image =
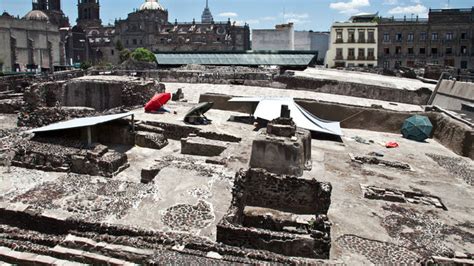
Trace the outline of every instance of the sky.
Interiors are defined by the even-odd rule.
[[[328,31],[333,22],[346,20],[352,15],[360,13],[378,13],[383,16],[408,17],[414,16],[427,17],[428,9],[447,8],[471,8],[474,4],[473,0],[209,0],[209,5],[215,21],[226,21],[230,19],[240,24],[248,23],[252,29],[263,29],[274,28],[274,25],[293,21],[297,30]],[[205,0],[159,0],[160,4],[169,10],[169,19],[172,23],[176,19],[180,22],[191,22],[194,18],[199,21],[205,5]],[[101,6],[101,18],[104,24],[112,24],[116,18],[126,18],[127,14],[140,6],[146,0],[100,0]],[[31,0],[0,0],[0,12],[6,11],[13,15],[24,16],[31,8]],[[73,24],[77,16],[77,0],[62,0],[63,10]]]

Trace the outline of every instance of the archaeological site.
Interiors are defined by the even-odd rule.
[[[350,71],[341,76],[331,70],[309,68],[303,71],[278,71],[268,68],[226,67],[219,68],[195,66],[144,71],[113,71],[109,72],[73,70],[42,76],[20,75],[0,77],[0,264],[39,265],[97,264],[102,265],[155,264],[215,265],[228,264],[389,264],[472,265],[474,261],[474,163],[472,114],[451,111],[432,103],[437,91],[454,92],[449,79],[434,85],[419,80]],[[472,83],[457,81],[456,85],[472,87]]]

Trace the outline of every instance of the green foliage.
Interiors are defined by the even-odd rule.
[[[135,60],[145,62],[156,62],[156,58],[154,54],[152,52],[145,48],[136,48],[131,54],[131,58],[133,58]]]
[[[91,62],[87,61],[83,61],[85,62],[81,62],[80,68],[83,70],[86,70],[90,68],[91,66],[92,68],[92,66]]]
[[[372,23],[377,23],[377,24],[381,22],[381,17],[378,16],[376,17],[372,20]]]
[[[128,49],[124,49],[120,51],[120,56],[119,54],[120,62],[121,63],[129,59],[131,55],[131,53]]]
[[[119,40],[118,40],[115,45],[116,50],[120,51],[124,50],[124,47],[121,41]]]

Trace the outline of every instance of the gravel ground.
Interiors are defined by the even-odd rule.
[[[474,163],[471,161],[467,162],[465,159],[445,156],[434,154],[425,154],[429,157],[438,163],[442,167],[446,169],[450,172],[466,181],[469,185],[474,186]]]

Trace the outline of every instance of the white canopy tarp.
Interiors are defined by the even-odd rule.
[[[329,121],[318,118],[294,102],[293,98],[287,98],[243,97],[236,97],[228,101],[231,102],[259,102],[254,113],[254,117],[270,121],[279,117],[281,112],[281,105],[287,105],[290,112],[290,116],[298,127],[316,132],[325,133],[333,135],[342,136],[342,133],[339,122]]]

